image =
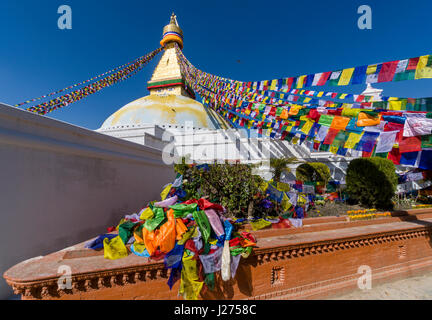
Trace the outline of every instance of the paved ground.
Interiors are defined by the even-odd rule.
[[[375,288],[372,283],[372,290],[362,291],[358,290],[351,293],[330,298],[330,300],[432,300],[432,272],[419,276],[417,276],[378,285]]]

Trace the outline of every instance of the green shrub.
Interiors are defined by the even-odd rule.
[[[204,170],[182,164],[176,166],[176,171],[182,174],[186,182],[182,187],[187,193],[189,198],[197,198],[208,197],[209,201],[223,205],[227,210],[229,214],[238,218],[246,217],[252,213],[254,196],[259,192],[259,184],[263,181],[261,177],[252,174],[253,166],[245,164],[210,164],[208,170]]]
[[[350,198],[367,207],[375,207],[381,209],[392,209],[393,205],[391,200],[395,192],[398,180],[395,171],[395,167],[392,161],[377,157],[371,158],[361,158],[352,160],[347,169],[346,183],[347,185],[346,190]]]
[[[318,162],[308,162],[299,166],[296,170],[296,179],[300,181],[307,182],[323,182],[326,186],[329,179],[330,181],[331,175],[330,170],[326,164]]]
[[[281,175],[285,170],[285,172],[289,172],[291,171],[289,167],[289,165],[298,162],[297,158],[293,157],[289,157],[291,158],[271,158],[270,161],[271,172],[273,177],[274,182],[280,182]]]

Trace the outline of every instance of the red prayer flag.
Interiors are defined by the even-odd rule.
[[[393,80],[394,76],[398,63],[398,61],[393,61],[389,62],[383,63],[381,70],[378,76],[378,82],[388,82]]]
[[[321,86],[325,85],[332,72],[324,72],[321,76],[317,84],[317,86]]]
[[[381,115],[388,116],[402,116],[403,113],[402,112],[390,111],[386,111],[384,112],[380,112]],[[403,129],[403,124],[402,127]]]
[[[318,109],[311,109],[308,115],[308,117],[316,122],[320,122],[319,121],[320,116],[321,116],[317,110]]]
[[[416,70],[419,59],[419,57],[415,57],[417,58],[413,58],[409,59],[409,62],[407,66],[406,70]]]
[[[359,95],[356,100],[356,102],[362,102],[364,100],[365,96],[363,95]]]
[[[401,155],[399,149],[400,148],[393,148],[389,154],[388,155],[388,159],[392,161],[395,165],[399,165],[400,163]]]
[[[341,130],[330,128],[328,131],[324,141],[323,144],[327,145],[331,145],[333,142],[336,136],[339,132]]]
[[[363,151],[362,153],[362,157],[365,158],[370,158],[372,155],[373,151],[369,152],[367,152]]]
[[[411,152],[421,151],[421,139],[418,135],[413,137],[402,137],[401,141],[399,143],[399,149],[400,153]]]
[[[287,84],[288,86],[288,90],[290,90],[293,84],[294,78],[290,77],[292,78],[288,78]]]
[[[403,136],[404,124],[395,123],[391,122],[387,122],[384,128],[384,131],[399,131],[396,136],[395,142],[399,143],[401,140]]]
[[[327,114],[332,115],[339,116],[343,115],[342,114],[343,109],[328,109],[327,112]]]

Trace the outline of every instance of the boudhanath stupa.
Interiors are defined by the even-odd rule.
[[[175,50],[175,43],[183,48],[183,32],[178,23],[177,18],[173,12],[169,25],[164,26],[161,44],[164,48],[164,52],[154,71],[151,80],[146,84],[150,94],[134,101],[122,107],[105,120],[97,132],[162,150],[167,147],[168,152],[174,150],[178,157],[185,157],[196,162],[233,161],[240,161],[244,163],[257,163],[272,157],[295,157],[302,161],[316,161],[325,162],[329,167],[334,178],[339,179],[343,178],[350,157],[344,157],[328,152],[311,152],[307,142],[301,145],[293,145],[287,141],[275,140],[265,137],[254,139],[250,137],[239,137],[238,134],[226,120],[213,110],[196,101],[194,92],[185,82]],[[374,101],[380,101],[382,90],[373,88],[368,84],[367,88],[363,93],[374,97]],[[250,148],[250,144],[258,144],[257,140],[271,145],[270,152],[266,154],[254,147]],[[202,148],[197,147],[204,144],[208,155],[203,157]],[[247,152],[242,152],[240,145],[246,146]],[[293,164],[293,171],[300,164]],[[267,176],[266,172],[262,172],[263,176]],[[168,149],[171,142],[172,148]]]
[[[345,157],[328,152],[314,152],[308,140],[299,145],[266,136],[251,136],[249,131],[236,128],[215,111],[196,100],[194,91],[188,86],[176,54],[176,45],[183,49],[183,33],[173,13],[170,23],[164,27],[162,41],[163,53],[147,86],[149,94],[122,107],[101,123],[101,127],[95,131],[87,129],[0,103],[0,165],[6,169],[1,171],[0,200],[2,204],[4,224],[0,237],[0,273],[21,261],[25,263],[38,260],[47,254],[61,249],[67,252],[75,244],[88,239],[107,227],[118,223],[118,217],[135,212],[151,201],[159,197],[161,188],[175,178],[171,164],[163,161],[163,154],[173,154],[173,158],[185,157],[196,162],[206,162],[223,161],[249,163],[264,163],[271,158],[294,157],[302,161],[313,161],[327,164],[334,179],[342,181],[349,161],[357,155],[349,153]],[[9,298],[13,292],[4,279],[0,279],[0,298]],[[374,97],[374,101],[380,101],[382,90],[368,86],[363,94]],[[262,165],[257,172],[265,178],[269,178],[268,166]],[[282,178],[289,181],[295,179],[295,168],[301,163],[292,165],[292,172]],[[9,226],[19,226],[19,230]],[[15,239],[12,247],[10,239]]]

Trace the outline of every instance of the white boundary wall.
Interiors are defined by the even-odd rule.
[[[152,148],[116,138],[11,107],[0,103],[0,210],[1,214],[0,235],[0,274],[15,264],[33,257],[50,253],[89,239],[105,232],[107,227],[116,225],[122,216],[136,212],[150,201],[160,199],[160,191],[165,184],[172,182],[175,176],[172,167],[163,165],[161,151]],[[0,299],[6,299],[12,295],[12,291],[1,276],[0,285]]]

